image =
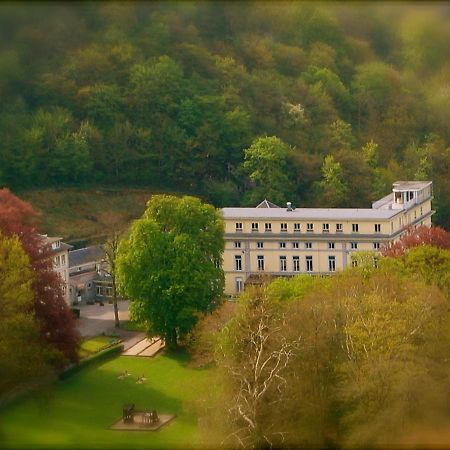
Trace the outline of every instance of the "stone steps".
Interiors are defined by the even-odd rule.
[[[163,341],[159,338],[158,339],[143,351],[136,356],[152,357],[162,349],[165,345]]]
[[[152,357],[162,349],[165,345],[161,338],[156,338],[148,339],[150,338],[145,338],[135,344],[122,353],[122,356],[135,356]]]

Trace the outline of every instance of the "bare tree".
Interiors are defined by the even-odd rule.
[[[219,342],[217,349],[217,359],[221,362],[220,367],[225,370],[225,375],[234,385],[232,399],[228,406],[228,417],[233,431],[227,435],[222,444],[228,446],[231,441],[243,448],[254,448],[273,447],[283,441],[283,431],[272,429],[270,417],[276,403],[283,401],[283,392],[286,386],[285,372],[298,344],[299,339],[292,340],[284,335],[286,318],[279,308],[275,308],[271,305],[266,292],[266,286],[254,288],[242,304],[241,310],[224,330],[224,339]]]
[[[105,274],[111,278],[112,286],[112,291],[113,303],[115,319],[115,327],[118,328],[120,327],[119,315],[118,310],[118,294],[116,274],[116,263],[118,247],[120,239],[120,233],[117,231],[112,231],[108,240],[104,246],[105,254],[106,266],[104,269]]]

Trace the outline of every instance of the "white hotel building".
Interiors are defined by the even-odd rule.
[[[372,204],[372,208],[362,209],[338,208],[293,208],[289,202],[284,209],[265,200],[256,207],[250,208],[222,208],[225,225],[225,246],[223,266],[225,277],[225,293],[233,295],[242,291],[246,283],[257,275],[265,274],[273,276],[291,276],[302,273],[307,273],[312,275],[331,274],[346,267],[351,261],[351,253],[360,250],[378,251],[382,245],[398,240],[408,226],[431,225],[432,207],[432,181],[399,181],[394,183],[392,192],[388,195]]]

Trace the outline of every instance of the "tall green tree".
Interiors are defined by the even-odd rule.
[[[289,163],[288,159],[289,151],[289,146],[276,136],[266,137],[268,136],[255,139],[250,147],[245,150],[245,160],[243,164],[243,168],[253,183],[253,185],[246,198],[247,203],[254,204],[259,202],[266,198],[276,203],[283,204],[290,199],[294,190],[294,186],[288,175],[289,171]]]
[[[142,218],[134,222],[128,237],[122,240],[119,245],[117,260],[117,278],[125,296],[131,299],[132,316],[141,323],[145,323],[150,334],[162,336],[170,349],[176,349],[179,342],[196,323],[198,319],[198,314],[212,307],[213,302],[219,298],[223,290],[224,278],[221,266],[221,257],[224,247],[222,219],[216,209],[194,197],[187,196],[180,198],[164,195],[155,195],[149,201]]]
[[[33,311],[34,301],[34,293],[32,288],[33,274],[29,258],[22,247],[19,239],[15,236],[8,237],[0,232],[0,374],[0,393],[31,379],[49,373],[48,355],[39,338],[39,326]]]
[[[325,206],[330,207],[336,207],[343,206],[348,189],[343,177],[342,168],[340,163],[336,161],[332,155],[327,155],[323,161],[322,170],[322,180],[315,184],[318,201]]]

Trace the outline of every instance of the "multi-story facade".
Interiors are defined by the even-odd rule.
[[[431,217],[434,212],[431,207],[432,193],[432,181],[399,181],[394,183],[392,192],[388,195],[372,204],[372,208],[363,209],[337,208],[293,208],[290,202],[284,209],[265,200],[254,208],[222,208],[225,225],[225,246],[223,266],[225,277],[225,293],[231,295],[241,292],[246,282],[256,275],[291,276],[302,273],[307,273],[313,275],[330,274],[343,269],[351,263],[351,254],[356,251],[367,250],[378,251],[382,246],[399,239],[409,226],[427,225],[431,227]]]
[[[69,251],[72,247],[72,246],[63,242],[61,237],[50,237],[46,235],[42,235],[43,241],[45,245],[50,245],[52,250],[53,256],[53,267],[60,277],[63,283],[63,294],[65,299],[68,304],[69,302],[69,288],[68,290],[69,282]]]

